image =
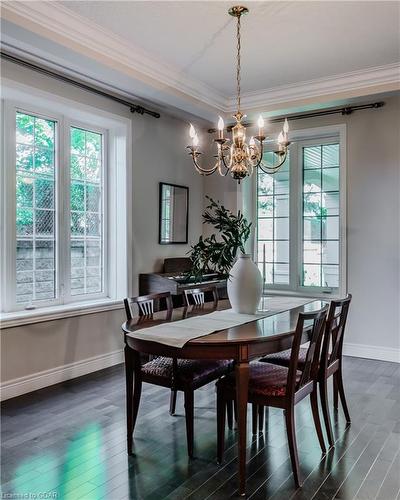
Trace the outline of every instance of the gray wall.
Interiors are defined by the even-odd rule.
[[[137,293],[137,273],[160,270],[164,257],[184,256],[190,245],[158,245],[158,182],[163,181],[189,186],[189,243],[197,239],[202,232],[201,213],[203,206],[203,178],[194,172],[185,149],[187,138],[187,124],[162,112],[160,120],[146,116],[132,115],[127,108],[105,99],[74,88],[3,61],[2,66],[2,77],[30,85],[46,91],[132,119],[132,151],[133,171],[132,180],[133,220],[133,246],[128,253],[132,262],[134,287],[132,293]],[[3,383],[13,379],[52,369],[66,364],[109,353],[123,347],[121,327],[124,317],[122,309],[108,312],[87,315],[1,330],[1,379]]]
[[[399,201],[400,195],[400,101],[399,97],[386,98],[386,104],[382,109],[357,112],[349,116],[338,115],[297,121],[290,124],[292,130],[347,123],[347,245],[348,291],[354,295],[346,338],[348,353],[367,357],[372,356],[392,359],[399,356],[400,325],[399,321],[400,301],[400,243],[399,239],[400,211]],[[222,201],[232,208],[237,209],[237,191],[232,180],[215,177],[205,179],[205,192]]]

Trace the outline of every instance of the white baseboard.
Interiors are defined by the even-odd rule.
[[[119,350],[65,365],[26,376],[10,380],[5,382],[0,385],[0,400],[2,401],[68,380],[78,377],[109,367],[119,364],[123,362],[123,350]]]
[[[344,343],[343,348],[343,354],[349,356],[371,359],[384,361],[395,362],[400,363],[400,349],[377,346],[361,344],[349,343]]]

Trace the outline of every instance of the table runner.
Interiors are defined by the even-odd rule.
[[[183,347],[186,343],[193,339],[204,336],[229,328],[247,323],[289,310],[316,300],[312,298],[279,296],[268,297],[262,297],[260,304],[260,310],[254,315],[242,314],[236,313],[231,309],[216,311],[206,314],[168,323],[163,323],[152,327],[140,329],[134,332],[127,334],[134,338],[155,342],[166,345],[179,348]]]

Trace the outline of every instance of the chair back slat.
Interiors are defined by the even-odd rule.
[[[131,320],[136,314],[133,312],[132,307],[135,303],[137,305],[139,316],[146,318],[152,318],[153,315],[156,309],[156,303],[160,307],[160,302],[164,301],[166,305],[167,319],[171,319],[173,308],[172,298],[170,292],[164,292],[162,293],[150,294],[150,295],[127,298],[124,299],[124,303],[126,314],[127,320]]]
[[[206,287],[192,289],[188,289],[184,290],[184,295],[183,293],[184,300],[184,304],[186,307],[190,305],[190,302],[192,302],[194,306],[204,306],[206,299],[206,293],[211,293],[213,298],[213,306],[217,308],[219,298],[217,288],[214,286],[210,286]]]
[[[349,308],[353,296],[349,293],[345,299],[336,300],[332,300],[330,306],[326,325],[326,329],[322,349],[321,360],[323,368],[327,368],[336,361],[341,359],[343,346],[344,334]]]
[[[293,393],[305,385],[312,380],[316,380],[318,375],[319,360],[327,313],[328,309],[327,305],[320,310],[304,313],[299,313],[297,324],[292,345],[287,385],[289,391]],[[296,382],[300,349],[305,328],[310,330],[309,343],[300,381]]]

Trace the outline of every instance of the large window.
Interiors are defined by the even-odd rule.
[[[11,120],[13,144],[6,144],[9,151],[5,168],[8,189],[5,190],[5,202],[7,215],[5,257],[5,279],[2,286],[6,300],[2,308],[8,311],[27,309],[104,297],[107,291],[105,265],[106,261],[105,228],[106,219],[105,186],[104,182],[106,134],[92,125],[73,124],[62,116],[53,116],[14,108]]]
[[[344,286],[344,245],[342,228],[344,224],[343,162],[341,162],[340,137],[331,138],[299,140],[293,142],[287,161],[277,174],[269,175],[258,171],[257,182],[257,243],[256,258],[267,289],[287,290],[304,293],[310,292],[340,293]],[[272,153],[267,152],[265,156],[270,163]]]

